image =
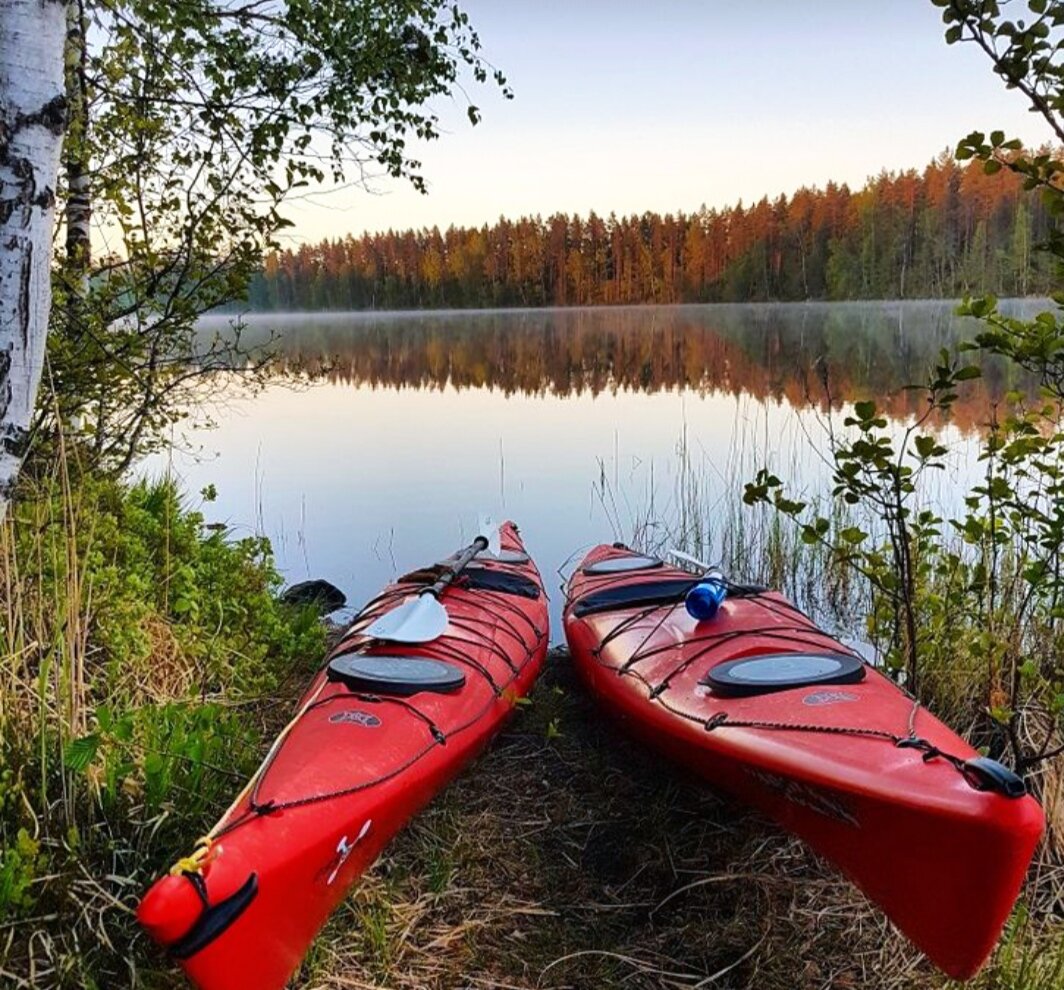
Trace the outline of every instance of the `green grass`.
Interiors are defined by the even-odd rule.
[[[0,986],[96,988],[173,985],[171,969],[148,948],[133,924],[132,911],[146,884],[211,823],[257,763],[264,746],[289,709],[291,691],[305,680],[324,648],[324,634],[316,616],[278,604],[279,581],[267,543],[258,539],[233,540],[184,503],[171,482],[125,484],[82,476],[72,485],[62,464],[54,473],[29,479],[0,534]]]

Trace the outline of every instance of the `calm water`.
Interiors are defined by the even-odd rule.
[[[232,390],[224,404],[210,410],[217,427],[191,437],[198,456],[172,454],[168,463],[193,492],[215,484],[219,498],[205,509],[208,519],[271,537],[285,578],[325,577],[342,588],[356,606],[390,578],[469,542],[479,513],[517,520],[558,607],[558,569],[575,553],[598,542],[627,538],[649,515],[674,531],[721,521],[755,468],[764,463],[814,489],[822,482],[825,470],[812,452],[823,440],[823,414],[857,399],[876,396],[900,422],[913,413],[918,399],[898,387],[920,378],[939,350],[969,329],[942,303],[808,304],[496,312],[296,315],[249,318],[248,339],[275,341],[277,382],[252,398]],[[949,432],[962,448],[959,467],[941,484],[956,491],[968,479],[964,435],[977,427],[991,393],[1013,385],[995,370],[963,396]],[[702,510],[695,524],[687,511],[693,486]]]

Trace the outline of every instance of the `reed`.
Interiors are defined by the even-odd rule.
[[[769,507],[743,505],[744,485],[767,459],[780,457],[778,450],[758,435],[758,424],[738,415],[728,446],[720,456],[712,458],[690,438],[688,426],[684,423],[665,471],[658,465],[650,465],[640,491],[622,488],[602,457],[595,497],[619,539],[644,552],[665,556],[671,547],[711,564],[720,565],[735,580],[759,583],[779,589],[826,626],[845,635],[864,635],[862,614],[870,608],[870,595],[851,569],[824,544],[804,544],[797,529]],[[809,478],[810,489],[804,493],[814,506],[823,504],[835,532],[857,523],[858,513],[830,500],[819,478]],[[785,462],[776,469],[793,477],[805,477],[802,446],[791,444]]]

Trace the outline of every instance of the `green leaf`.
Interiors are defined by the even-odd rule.
[[[97,754],[100,744],[100,737],[96,734],[91,734],[70,741],[64,750],[63,757],[64,764],[68,769],[78,772],[85,770],[91,763]]]
[[[914,438],[914,445],[920,458],[925,459],[931,456],[936,447],[936,439],[927,435],[921,435]]]
[[[869,535],[858,527],[847,527],[840,530],[838,534],[841,539],[846,542],[855,545],[864,541]]]

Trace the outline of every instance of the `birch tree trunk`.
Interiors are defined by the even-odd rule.
[[[50,285],[55,191],[65,117],[64,56],[67,16],[65,0],[0,0],[0,520],[5,513],[22,461],[43,364],[51,298]]]

